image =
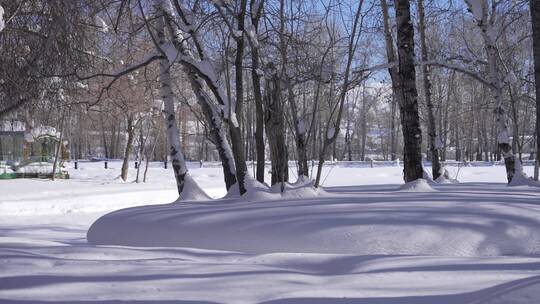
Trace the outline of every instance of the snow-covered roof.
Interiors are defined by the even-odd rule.
[[[21,121],[15,120],[0,120],[0,131],[9,132],[16,132],[25,131],[25,123]]]
[[[31,129],[30,132],[26,133],[25,136],[25,140],[28,142],[32,142],[36,139],[43,137],[47,137],[58,138],[60,137],[59,131],[58,133],[55,128],[50,126],[45,126],[41,125]]]

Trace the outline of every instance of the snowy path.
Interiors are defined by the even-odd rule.
[[[282,222],[272,225],[271,220],[258,227],[246,227],[247,223],[238,222],[235,238],[225,239],[226,232],[218,229],[224,213],[216,212],[213,218],[206,215],[207,233],[215,232],[216,243],[221,237],[223,246],[229,240],[249,236],[248,231],[290,231],[289,235],[281,234],[246,241],[242,252],[176,247],[144,247],[96,246],[86,243],[86,231],[93,221],[108,211],[128,206],[126,202],[107,201],[100,210],[83,207],[94,199],[104,198],[85,188],[66,187],[67,183],[80,185],[77,180],[55,183],[14,195],[13,189],[1,188],[10,198],[0,197],[0,303],[33,303],[38,304],[81,303],[285,303],[434,304],[537,303],[540,296],[540,190],[526,187],[508,188],[501,184],[479,182],[493,179],[494,168],[467,170],[461,173],[478,182],[439,186],[436,193],[408,193],[389,191],[397,187],[394,180],[399,169],[380,169],[372,180],[372,186],[346,186],[354,183],[367,185],[369,178],[351,178],[356,174],[361,175],[362,169],[337,171],[327,182],[332,200],[328,208],[316,199],[287,209],[285,202],[271,202],[273,215],[283,215]],[[235,212],[228,212],[229,220],[250,217],[256,222],[265,214],[252,203],[236,202],[229,206]],[[95,190],[109,188],[115,199],[130,200],[136,197],[131,193],[139,186],[131,184],[96,184],[88,182]],[[334,243],[318,244],[302,238],[293,239],[314,219],[321,220],[313,231],[321,239],[331,240],[341,235]],[[157,191],[168,193],[169,186],[157,178],[140,193],[149,198]],[[12,209],[16,200],[27,205],[71,206],[47,213],[47,209]],[[197,225],[201,219],[194,208],[188,207],[178,220],[178,225],[187,225],[182,217],[194,217],[192,224]],[[72,204],[58,191],[72,191],[70,195],[87,203],[80,205]],[[359,222],[352,224],[338,219],[345,214]],[[51,191],[53,199],[39,197],[39,191]],[[277,245],[287,246],[289,253],[279,252]],[[172,227],[170,232],[181,234],[182,230]],[[286,237],[281,244],[271,238]],[[334,209],[335,214],[329,214],[325,208]],[[307,210],[311,211],[311,216],[301,216]],[[5,210],[21,213],[6,215]],[[213,209],[225,211],[225,205]],[[298,229],[290,230],[295,221]],[[365,229],[358,229],[363,220]]]

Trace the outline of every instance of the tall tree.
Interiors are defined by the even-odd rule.
[[[441,173],[441,169],[439,157],[439,141],[436,128],[435,119],[434,108],[431,91],[430,68],[428,65],[422,65],[422,82],[428,117],[428,128],[429,148],[432,160],[432,173],[433,179],[437,179]],[[418,0],[417,8],[418,7],[419,28],[421,49],[421,59],[423,62],[428,61],[428,56],[425,21],[424,2],[423,0]]]
[[[253,31],[248,36],[251,48],[251,58],[252,62],[251,73],[255,106],[255,114],[256,118],[255,125],[256,168],[256,180],[262,183],[264,182],[265,160],[264,126],[264,118],[263,101],[261,85],[261,79],[262,75],[259,41],[259,21],[262,15],[264,5],[265,1],[250,0],[251,23],[253,27]]]
[[[180,135],[175,110],[174,94],[172,88],[172,79],[170,71],[171,64],[167,57],[160,60],[160,78],[162,99],[164,103],[164,107],[163,111],[165,115],[166,128],[166,132],[169,145],[169,152],[176,181],[177,189],[180,196],[182,198],[187,172],[187,168],[184,156],[181,150]],[[157,37],[160,50],[164,52],[167,47],[167,40],[165,34],[165,17],[162,10],[157,10],[162,14],[158,15]]]
[[[339,134],[340,127],[344,105],[347,94],[351,87],[351,73],[354,56],[359,36],[362,30],[362,20],[361,18],[364,1],[360,0],[356,9],[350,34],[347,46],[347,59],[340,90],[337,107],[332,110],[330,114],[330,118],[326,126],[325,131],[322,135],[324,137],[322,147],[319,153],[319,160],[317,173],[314,185],[318,187],[320,184],[321,175],[323,166],[328,148],[335,142]],[[333,120],[333,116],[334,112],[336,116]]]
[[[534,179],[538,181],[539,179],[540,155],[539,157],[540,149],[540,1],[536,0],[529,0],[532,23],[533,39],[534,75],[535,73],[536,101],[536,158],[534,175]]]
[[[391,160],[396,160],[397,156],[397,150],[395,121],[396,105],[402,104],[401,98],[400,87],[398,80],[398,74],[397,57],[395,51],[390,22],[390,19],[388,7],[386,0],[380,0],[383,19],[384,32],[387,60],[389,65],[388,70],[391,79],[392,89],[391,111],[390,132],[391,132],[390,147]]]
[[[414,61],[414,32],[411,20],[410,7],[410,0],[396,0],[396,14],[397,34],[398,56],[399,63],[398,80],[400,88],[399,92],[402,100],[400,107],[402,130],[404,138],[404,159],[403,163],[404,171],[404,178],[405,182],[410,182],[423,177],[422,157],[421,152],[422,137],[418,109],[418,96],[416,86],[416,77]]]
[[[495,103],[494,113],[498,129],[497,139],[497,143],[504,159],[506,170],[508,183],[511,182],[516,173],[523,174],[521,164],[516,158],[513,152],[510,142],[510,134],[507,116],[504,108],[502,74],[499,65],[499,51],[496,41],[496,31],[495,27],[498,1],[491,1],[491,7],[489,8],[488,0],[466,0],[469,7],[480,30],[487,58],[487,64],[490,84],[492,88],[492,93]]]

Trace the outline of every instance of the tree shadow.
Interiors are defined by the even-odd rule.
[[[532,291],[532,296],[540,297],[540,276],[534,276],[528,278],[520,279],[498,285],[480,290],[466,293],[454,294],[432,295],[420,296],[386,297],[346,298],[333,298],[313,297],[277,299],[258,303],[259,304],[459,304],[486,304],[498,301],[497,303],[506,303],[500,302],[501,298],[514,295],[516,300],[514,303],[531,304],[530,299],[518,297],[520,292],[529,292],[525,289],[535,288]]]

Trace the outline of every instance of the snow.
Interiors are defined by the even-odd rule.
[[[2,6],[0,4],[0,33],[5,27],[5,23],[3,15],[4,15],[4,10]]]
[[[514,72],[512,71],[511,71],[507,74],[506,78],[507,79],[505,80],[511,84],[516,84],[518,83],[518,79]]]
[[[18,132],[26,130],[25,129],[25,123],[21,121],[13,120],[0,120],[0,131],[14,131]]]
[[[498,134],[497,139],[498,143],[505,143],[509,144],[510,142],[510,138],[508,132],[509,131],[505,128],[501,130],[500,130]]]
[[[258,37],[255,26],[252,24],[248,24],[246,27],[246,31],[248,38],[254,46],[254,47],[259,48],[259,44]]]
[[[27,164],[24,166],[19,168],[14,172],[23,173],[37,173],[44,174],[51,173],[53,170],[53,164],[48,162],[34,162]],[[57,168],[58,171],[62,168]]]
[[[528,177],[526,173],[524,172],[523,167],[520,160],[516,158],[515,169],[515,173],[511,181],[508,185],[509,186],[533,186],[540,187],[540,182],[536,181],[532,178]]]
[[[96,15],[96,20],[98,24],[98,26],[103,33],[108,33],[109,31],[109,26],[107,24],[101,17],[97,16]]]
[[[306,132],[305,124],[303,120],[299,120],[298,123],[297,130],[298,128],[298,134],[301,135],[305,134]]]
[[[483,7],[484,3],[482,3],[486,0],[466,0],[467,4],[468,4],[470,9],[473,14],[474,18],[478,21],[482,21],[483,19]]]
[[[243,36],[243,32],[240,30],[233,30],[232,33],[234,38],[241,38]]]
[[[444,184],[459,183],[459,181],[455,178],[452,177],[452,175],[449,170],[445,167],[441,167],[440,170],[440,176],[436,179],[435,180],[436,183]]]
[[[193,179],[189,173],[186,173],[183,190],[177,202],[182,201],[190,201],[207,200],[211,199],[200,187]]]
[[[81,82],[75,82],[76,87],[82,89],[88,89],[88,85]]]
[[[399,190],[403,192],[431,192],[436,191],[428,184],[428,180],[424,178],[420,179],[418,179],[404,184],[399,187]]]
[[[171,41],[168,43],[167,43],[161,47],[167,57],[168,60],[170,64],[174,63],[179,57],[180,55],[178,51]]]
[[[444,145],[440,137],[438,135],[435,140],[435,148],[438,149],[443,149],[444,147]]]
[[[402,181],[402,168],[397,166],[365,168],[347,162],[324,167],[324,190],[314,191],[308,181],[287,185],[283,194],[276,188],[247,179],[249,190],[257,188],[259,196],[173,203],[177,195],[172,169],[164,170],[162,163],[150,163],[148,183],[123,183],[118,178],[121,161],[110,161],[107,171],[100,162],[79,162],[79,171],[69,167],[72,179],[52,181],[34,179],[0,180],[0,290],[0,302],[5,303],[315,303],[418,303],[423,304],[484,303],[536,303],[540,293],[540,189],[532,186],[506,187],[504,166],[446,167],[450,177],[459,177],[461,184],[429,184],[436,192],[406,192],[397,190]],[[188,163],[190,175],[210,197],[222,197],[225,193],[221,168],[212,162],[200,168],[198,163]],[[94,221],[88,236],[95,232],[101,237],[116,241],[117,245],[96,245],[86,242],[86,233]],[[132,181],[136,173],[131,165],[128,181]],[[126,246],[128,242],[136,242],[140,247]],[[533,168],[527,165],[523,170],[530,174]]]
[[[34,140],[39,138],[42,137],[49,137],[58,138],[60,137],[60,133],[56,131],[55,127],[41,125],[36,127],[32,128],[28,134],[25,134],[25,140],[29,142],[33,142]]]
[[[333,127],[329,127],[327,130],[327,139],[332,139],[334,137],[335,133],[335,128]]]
[[[232,124],[235,128],[238,128],[239,127],[239,123],[235,112],[231,112],[230,115],[230,120]]]

